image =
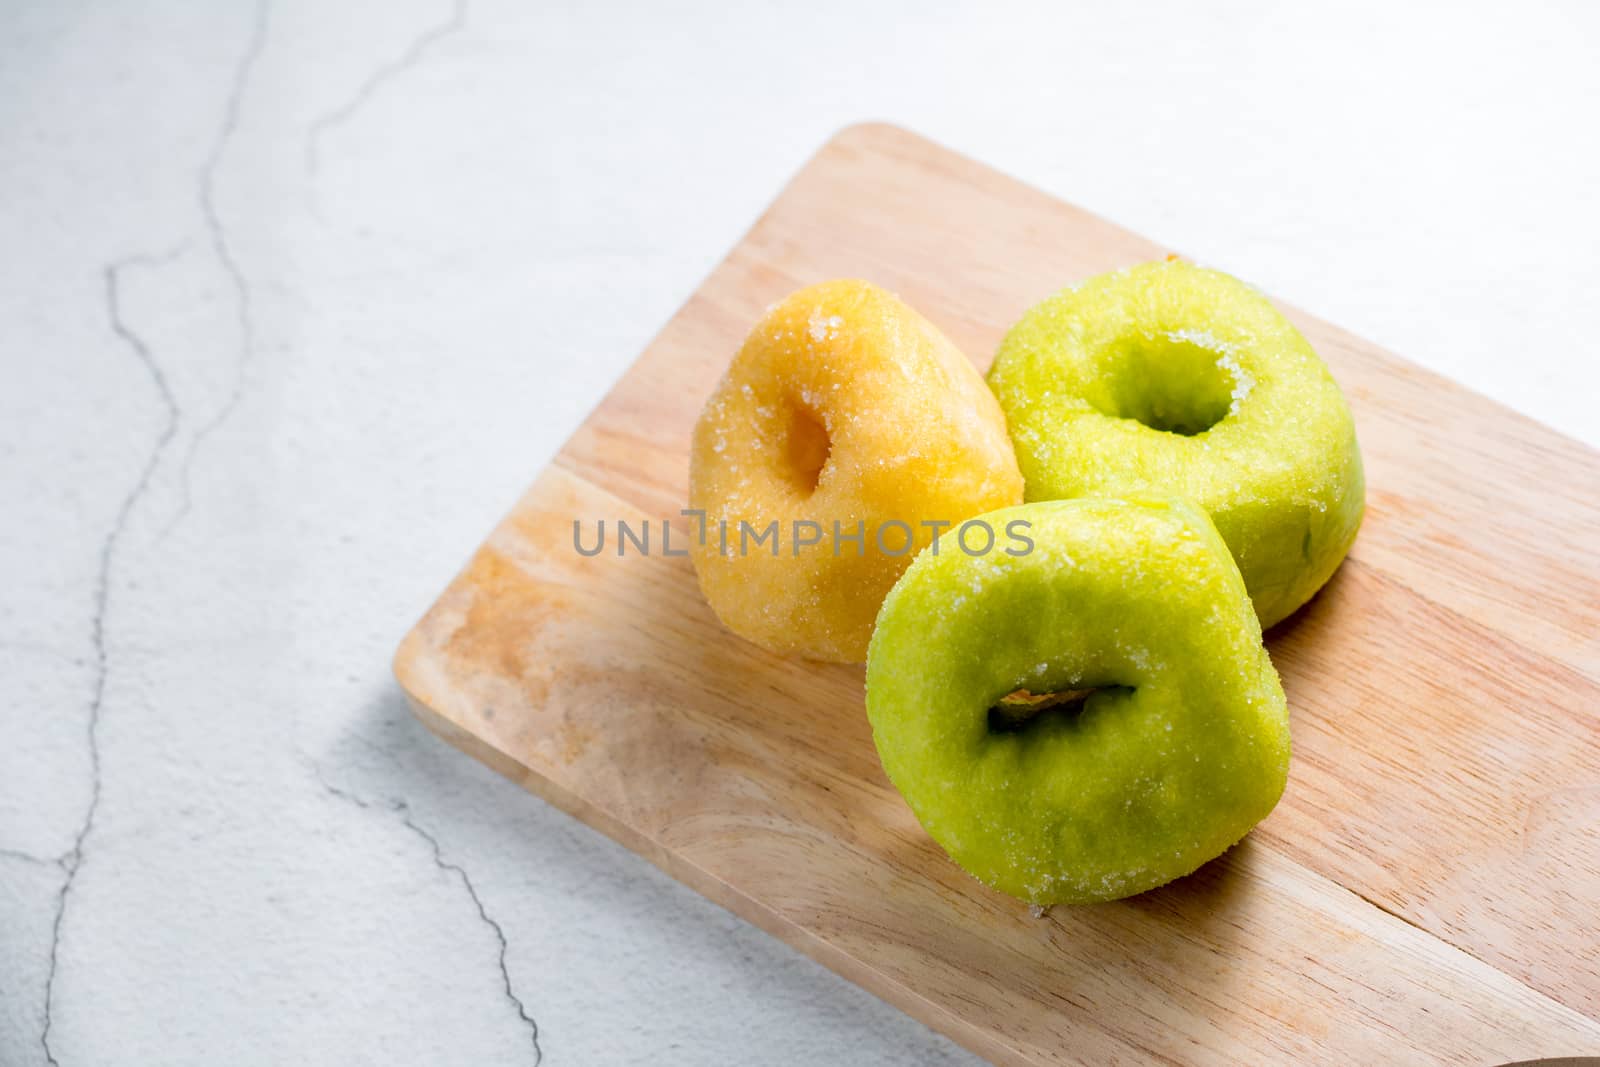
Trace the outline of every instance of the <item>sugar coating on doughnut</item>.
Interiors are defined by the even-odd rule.
[[[920,549],[931,543],[939,523],[956,524],[976,514],[1021,502],[1023,483],[999,404],[969,360],[927,320],[889,293],[862,280],[836,280],[802,289],[771,307],[738,351],[695,425],[691,450],[689,507],[703,512],[706,537],[690,546],[706,600],[729,629],[770,650],[829,661],[862,662],[881,599]],[[776,551],[751,541],[777,523]],[[817,527],[823,535],[819,544],[799,545]],[[863,533],[860,549],[849,535]]]
[[[1208,517],[1187,500],[1086,498],[1021,505],[986,517],[993,524],[1028,521],[1034,550],[1022,556],[923,553],[883,603],[869,653],[866,688],[869,719],[883,766],[927,831],[959,864],[983,882],[1039,906],[1109,900],[1145,891],[1192,871],[1232,846],[1273,809],[1285,785],[1289,756],[1288,707],[1236,566]]]
[[[1264,627],[1293,613],[1329,579],[1354,542],[1364,508],[1364,475],[1353,420],[1340,388],[1308,342],[1258,291],[1229,275],[1181,261],[1151,263],[1097,277],[1044,301],[1027,312],[1004,339],[988,378],[1009,419],[1030,501],[1127,492],[1179,493],[1206,508],[1234,555]]]

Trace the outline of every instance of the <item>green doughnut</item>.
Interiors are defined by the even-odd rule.
[[[882,765],[926,830],[961,866],[984,883],[1036,905],[1103,901],[1143,892],[1185,874],[1225,851],[1273,809],[1285,785],[1290,747],[1287,705],[1237,569],[1208,517],[1185,499],[1084,499],[1019,505],[980,517],[998,532],[1019,529],[1033,544],[1023,555],[1016,539],[980,557],[968,556],[947,538],[918,556],[884,600],[869,648],[866,682],[868,714]]]
[[[1267,628],[1302,606],[1333,574],[1354,541],[1364,508],[1364,477],[1353,420],[1340,389],[1309,343],[1259,292],[1227,274],[1169,260],[1100,276],[1046,300],[1028,311],[1004,339],[988,378],[1007,416],[1030,501],[1133,492],[1177,493],[1206,508],[1237,561],[1261,623]]]

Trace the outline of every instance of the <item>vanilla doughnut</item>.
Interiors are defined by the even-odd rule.
[[[751,332],[703,410],[692,435],[689,501],[699,521],[690,549],[704,596],[728,629],[769,650],[827,661],[862,662],[882,598],[918,552],[943,531],[971,516],[1022,501],[1022,480],[999,405],[969,360],[930,323],[892,295],[861,280],[835,280],[800,290],[771,308]]]

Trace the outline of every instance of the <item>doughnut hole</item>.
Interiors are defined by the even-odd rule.
[[[1238,382],[1222,361],[1224,354],[1185,338],[1138,336],[1113,345],[1103,356],[1109,395],[1102,411],[1115,417],[1134,420],[1154,430],[1184,436],[1194,436],[1205,432],[1229,415]]]
[[[1060,690],[1036,693],[1024,688],[1008,693],[995,702],[988,711],[988,729],[991,734],[1021,733],[1037,727],[1053,718],[1060,720],[1072,720],[1084,711],[1090,697],[1101,692],[1133,692],[1131,687],[1116,685],[1101,685],[1075,684]]]
[[[791,403],[785,434],[783,453],[786,473],[802,497],[809,497],[815,492],[831,453],[831,440],[823,421],[805,406]]]

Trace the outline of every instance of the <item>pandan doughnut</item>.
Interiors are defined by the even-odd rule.
[[[881,600],[920,549],[944,528],[982,512],[1021,502],[1022,480],[999,406],[970,361],[930,323],[892,295],[863,281],[837,280],[802,289],[775,305],[753,329],[706,405],[694,429],[690,465],[690,508],[703,514],[691,552],[705,598],[728,629],[769,650],[827,661],[862,662]]]
[[[1231,276],[1178,260],[1146,264],[1096,278],[1045,300],[1027,312],[1004,339],[988,379],[1007,415],[1030,501],[1095,495],[1155,492],[1185,495],[1206,509],[1234,555],[1263,626],[1270,626],[1296,610],[1330,578],[1355,539],[1364,509],[1364,478],[1353,421],[1340,389],[1309,343],[1260,293]]]
[[[1240,577],[1226,546],[1205,513],[1185,499],[1081,499],[1026,504],[983,517],[998,529],[1026,519],[1032,551],[974,556],[948,551],[920,554],[884,601],[869,652],[866,677],[867,711],[883,766],[929,834],[966,870],[988,885],[1037,905],[1104,901],[1145,891],[1185,874],[1225,851],[1271,811],[1285,786],[1290,750],[1287,704]]]

